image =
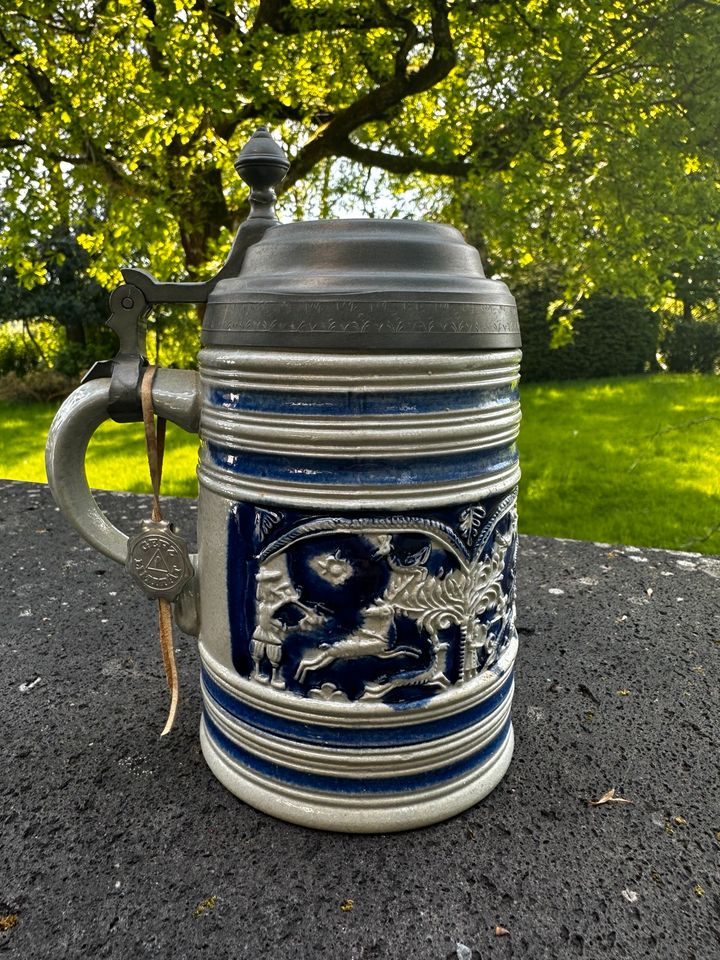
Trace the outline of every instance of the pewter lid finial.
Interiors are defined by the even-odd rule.
[[[275,219],[274,206],[276,197],[274,189],[284,178],[289,170],[290,164],[283,151],[270,134],[266,126],[259,126],[241,151],[235,163],[235,167],[239,175],[251,189],[250,199],[251,211],[248,219],[263,218]]]

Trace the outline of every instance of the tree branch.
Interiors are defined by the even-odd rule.
[[[154,0],[140,0],[140,4],[145,15],[152,25],[152,28],[147,31],[144,39],[149,61],[153,70],[164,76],[168,76],[169,72],[167,64],[163,62],[162,56],[162,52],[158,46],[156,38],[157,28],[157,9]]]
[[[209,21],[218,37],[226,37],[235,32],[237,25],[234,16],[228,13],[228,8],[232,9],[231,5],[216,2],[216,0],[195,0],[195,9],[207,14]]]
[[[230,139],[238,126],[248,120],[259,119],[269,122],[276,120],[288,120],[300,123],[306,119],[305,112],[299,109],[269,98],[265,100],[258,98],[255,102],[245,104],[233,114],[219,114],[215,119],[211,120],[209,125],[217,135],[226,141]]]
[[[253,22],[245,37],[249,38],[265,25],[278,34],[288,36],[320,31],[329,32],[343,30],[364,31],[380,28],[384,24],[380,19],[369,16],[360,9],[339,5],[336,9],[326,10],[317,9],[312,11],[312,16],[308,16],[307,12],[297,10],[291,0],[261,0]]]
[[[36,27],[47,30],[51,30],[70,35],[76,37],[87,36],[92,32],[93,24],[88,21],[84,29],[77,26],[67,26],[52,19],[52,13],[49,19],[44,19],[37,16],[32,16],[19,10],[14,10],[13,15]],[[61,18],[63,14],[59,14]]]
[[[348,139],[338,150],[338,155],[369,167],[377,167],[399,175],[420,173],[458,178],[465,178],[473,169],[480,168],[489,173],[505,170],[517,152],[516,145],[518,137],[513,135],[518,129],[526,130],[539,122],[539,118],[525,116],[519,120],[514,129],[504,126],[495,131],[494,136],[481,147],[475,141],[468,153],[443,160],[412,152],[395,154],[363,147]]]
[[[433,48],[430,59],[418,69],[409,73],[407,59],[412,48],[408,46],[407,36],[401,47],[405,55],[401,58],[396,57],[394,74],[389,80],[376,86],[343,109],[335,113],[325,126],[297,153],[287,178],[280,187],[283,193],[301,179],[319,162],[327,157],[342,155],[349,142],[349,136],[355,130],[371,121],[385,118],[406,99],[433,87],[452,71],[456,63],[456,55],[448,18],[447,0],[436,0],[431,19]]]
[[[44,106],[49,107],[55,103],[55,95],[52,83],[45,73],[39,70],[30,62],[21,61],[17,64],[22,67]],[[24,56],[26,52],[19,47],[4,33],[0,30],[0,40],[14,57]]]
[[[348,140],[337,150],[339,155],[365,166],[380,168],[392,173],[402,175],[419,173],[465,178],[473,166],[467,159],[458,157],[452,160],[443,161],[413,153],[393,154],[360,146]]]

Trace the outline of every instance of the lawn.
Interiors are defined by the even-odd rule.
[[[86,461],[88,481],[93,488],[150,493],[150,485],[143,427],[140,423],[120,424],[108,421],[99,428],[90,444]],[[47,482],[44,463],[44,444],[56,407],[44,404],[28,404],[18,405],[2,402],[0,406],[0,421],[2,425],[2,446],[0,450],[0,478]],[[168,423],[163,471],[162,494],[192,497],[198,495],[195,468],[197,462],[198,438]]]
[[[519,445],[523,471],[519,511],[522,532],[720,554],[720,377],[663,374],[653,376],[527,385],[522,391],[523,422]]]
[[[519,509],[521,530],[526,533],[720,553],[720,379],[709,376],[687,375],[658,376],[526,385],[522,391],[523,424],[519,441],[523,472]],[[108,423],[97,432],[88,452],[88,478],[92,487],[149,492],[142,426]],[[43,443],[54,411],[50,406],[0,404],[3,432],[0,467],[2,478],[45,482]],[[169,424],[163,490],[167,495],[194,496],[196,492],[197,439]]]

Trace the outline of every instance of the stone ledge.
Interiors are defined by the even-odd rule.
[[[2,481],[0,485],[2,549],[2,793],[3,828],[0,916],[18,919],[0,935],[4,956],[21,958],[104,957],[222,958],[432,960],[499,957],[556,958],[714,958],[718,950],[720,820],[717,746],[720,739],[720,558],[523,536],[519,565],[518,623],[521,640],[514,711],[517,750],[506,778],[486,801],[446,824],[388,837],[330,835],[286,825],[241,804],[215,780],[200,757],[198,665],[192,638],[177,637],[182,696],[179,721],[169,738],[157,737],[165,719],[166,690],[156,636],[154,606],[135,591],[123,571],[90,549],[64,523],[44,486]],[[102,493],[99,502],[128,530],[149,512],[149,497]],[[166,514],[190,532],[194,525],[194,503],[173,499]],[[613,788],[633,804],[587,805]],[[511,931],[495,937],[496,925]]]

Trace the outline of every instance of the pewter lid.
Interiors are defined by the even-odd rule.
[[[515,301],[505,284],[485,277],[478,252],[453,227],[428,222],[404,220],[349,219],[290,223],[274,226],[256,243],[247,249],[239,276],[221,278],[209,295],[203,328],[203,345],[265,346],[335,350],[446,350],[507,349],[521,346]]]

